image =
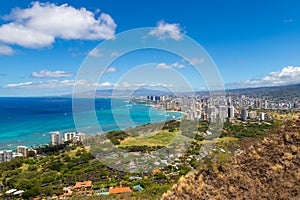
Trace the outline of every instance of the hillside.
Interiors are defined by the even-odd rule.
[[[300,199],[300,123],[299,118],[285,122],[280,128],[274,130],[263,138],[249,139],[243,141],[241,145],[243,152],[230,158],[229,162],[222,163],[206,161],[200,169],[190,173],[180,179],[176,185],[161,197],[165,200],[182,199],[254,199]]]
[[[300,88],[300,84],[296,84],[296,85],[273,86],[267,87],[249,88],[237,89],[230,89],[225,91],[229,95],[244,95],[252,97],[256,97],[270,99],[282,99],[280,100],[286,99],[284,100],[290,99],[299,98]]]

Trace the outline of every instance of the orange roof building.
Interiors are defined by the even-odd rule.
[[[92,186],[92,181],[85,181],[83,182],[76,182],[75,187],[74,185],[74,189],[87,188],[91,188]]]
[[[117,194],[122,193],[131,192],[131,191],[130,187],[116,187],[114,188],[110,188],[109,190],[109,194]]]
[[[159,169],[154,169],[152,172],[153,175],[155,175],[161,172],[161,170]]]

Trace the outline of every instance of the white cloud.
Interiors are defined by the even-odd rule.
[[[105,87],[113,86],[115,85],[109,82],[103,82],[105,83],[101,83],[100,86]]]
[[[5,85],[4,87],[7,88],[11,88],[22,87],[29,86],[33,84],[33,82],[22,82],[24,83],[19,83],[13,84],[15,83]]]
[[[0,28],[0,41],[4,42],[4,43],[20,45],[21,46],[31,48],[39,48],[51,45],[54,41],[54,36],[32,29],[29,28],[24,26],[25,25],[17,24],[12,22],[12,23],[2,25]]]
[[[179,68],[180,69],[185,67],[186,66],[178,62],[176,62],[170,65],[175,68]]]
[[[13,55],[15,53],[13,49],[10,47],[6,45],[0,44],[0,55]]]
[[[72,80],[64,80],[60,81],[56,80],[48,80],[50,81],[30,82],[14,83],[8,84],[3,86],[3,88],[20,88],[24,89],[29,88],[70,88],[74,86],[75,84],[78,86],[86,87],[90,87],[91,85],[90,83],[85,80],[76,80],[78,81]]]
[[[171,69],[171,66],[166,64],[167,63],[159,63],[157,66],[158,69]]]
[[[96,87],[99,89],[104,88],[108,88],[129,89],[133,89],[141,87],[170,87],[174,86],[170,84],[152,83],[126,83],[128,82],[118,83],[105,82],[99,83],[91,83],[86,80],[61,80],[63,81],[55,80],[47,80],[49,81],[31,82],[12,83],[2,86],[2,88],[7,88],[7,89],[11,88],[26,89],[36,89],[34,88],[42,89],[46,89],[71,88],[75,86],[81,88],[92,89]]]
[[[188,61],[193,65],[200,64],[204,62],[204,58],[193,58],[189,60]]]
[[[285,85],[296,84],[300,83],[300,67],[288,66],[283,68],[280,71],[276,72],[272,72],[265,76],[259,79],[249,79],[245,81],[227,84],[228,88],[240,88],[255,87],[274,86]]]
[[[93,50],[89,52],[89,56],[98,57],[103,57],[103,54],[102,54],[100,49],[98,48],[94,48]]]
[[[59,6],[52,3],[47,3],[33,2],[30,8],[23,9],[17,8],[12,10],[11,13],[3,18],[3,19],[11,22],[0,26],[0,41],[9,44],[15,44],[29,48],[40,48],[48,46],[54,43],[56,38],[66,39],[68,40],[72,39],[91,40],[109,39],[114,37],[116,25],[113,19],[107,14],[103,13],[96,17],[94,13],[83,8],[77,9],[66,4],[60,5]]]
[[[113,73],[117,71],[117,69],[113,67],[111,67],[101,70],[97,71],[97,73],[102,73],[100,74],[109,73]]]
[[[131,89],[129,88],[134,89],[144,87],[173,87],[173,85],[171,84],[154,83],[132,83],[122,82],[124,83],[112,84],[119,89]]]
[[[149,34],[156,37],[160,40],[171,39],[177,40],[178,41],[183,39],[183,35],[182,30],[179,24],[171,24],[167,23],[162,20],[158,22],[156,27],[152,30],[151,30]]]
[[[169,64],[163,63],[159,63],[157,66],[158,69],[167,69],[176,68],[180,69],[185,67],[185,65],[183,65],[183,64],[179,62],[174,62],[176,63]]]
[[[73,73],[62,71],[54,71],[42,70],[39,72],[33,72],[31,75],[32,77],[37,78],[53,78],[70,77],[76,75]]]
[[[116,68],[112,67],[110,67],[106,69],[105,72],[107,73],[112,72],[116,72],[117,71]]]
[[[115,51],[114,51],[112,52],[111,53],[111,57],[116,57],[120,55],[120,53]]]

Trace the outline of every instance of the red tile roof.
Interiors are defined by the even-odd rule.
[[[131,192],[131,191],[130,187],[117,187],[109,189],[109,194],[119,194],[120,193]]]
[[[92,181],[87,181],[83,182],[76,182],[75,187],[74,185],[74,189],[84,188],[82,187],[87,188],[93,187],[92,186]]]

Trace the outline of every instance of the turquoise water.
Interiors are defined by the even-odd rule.
[[[94,105],[96,114],[96,121],[91,118],[89,114],[94,112],[94,109],[86,109],[83,107],[79,110],[85,117],[80,118],[79,123],[75,123],[78,127],[75,126],[72,109],[72,98],[0,98],[0,149],[15,149],[17,145],[34,146],[48,144],[51,140],[51,136],[48,132],[55,131],[59,131],[63,132],[70,131],[83,130],[88,134],[95,134],[101,131],[99,125],[103,132],[114,130],[123,129],[153,122],[158,122],[181,117],[180,113],[173,112],[171,113],[160,110],[156,110],[149,106],[138,104],[133,104],[123,99],[95,99]],[[80,99],[83,105],[87,99]]]

